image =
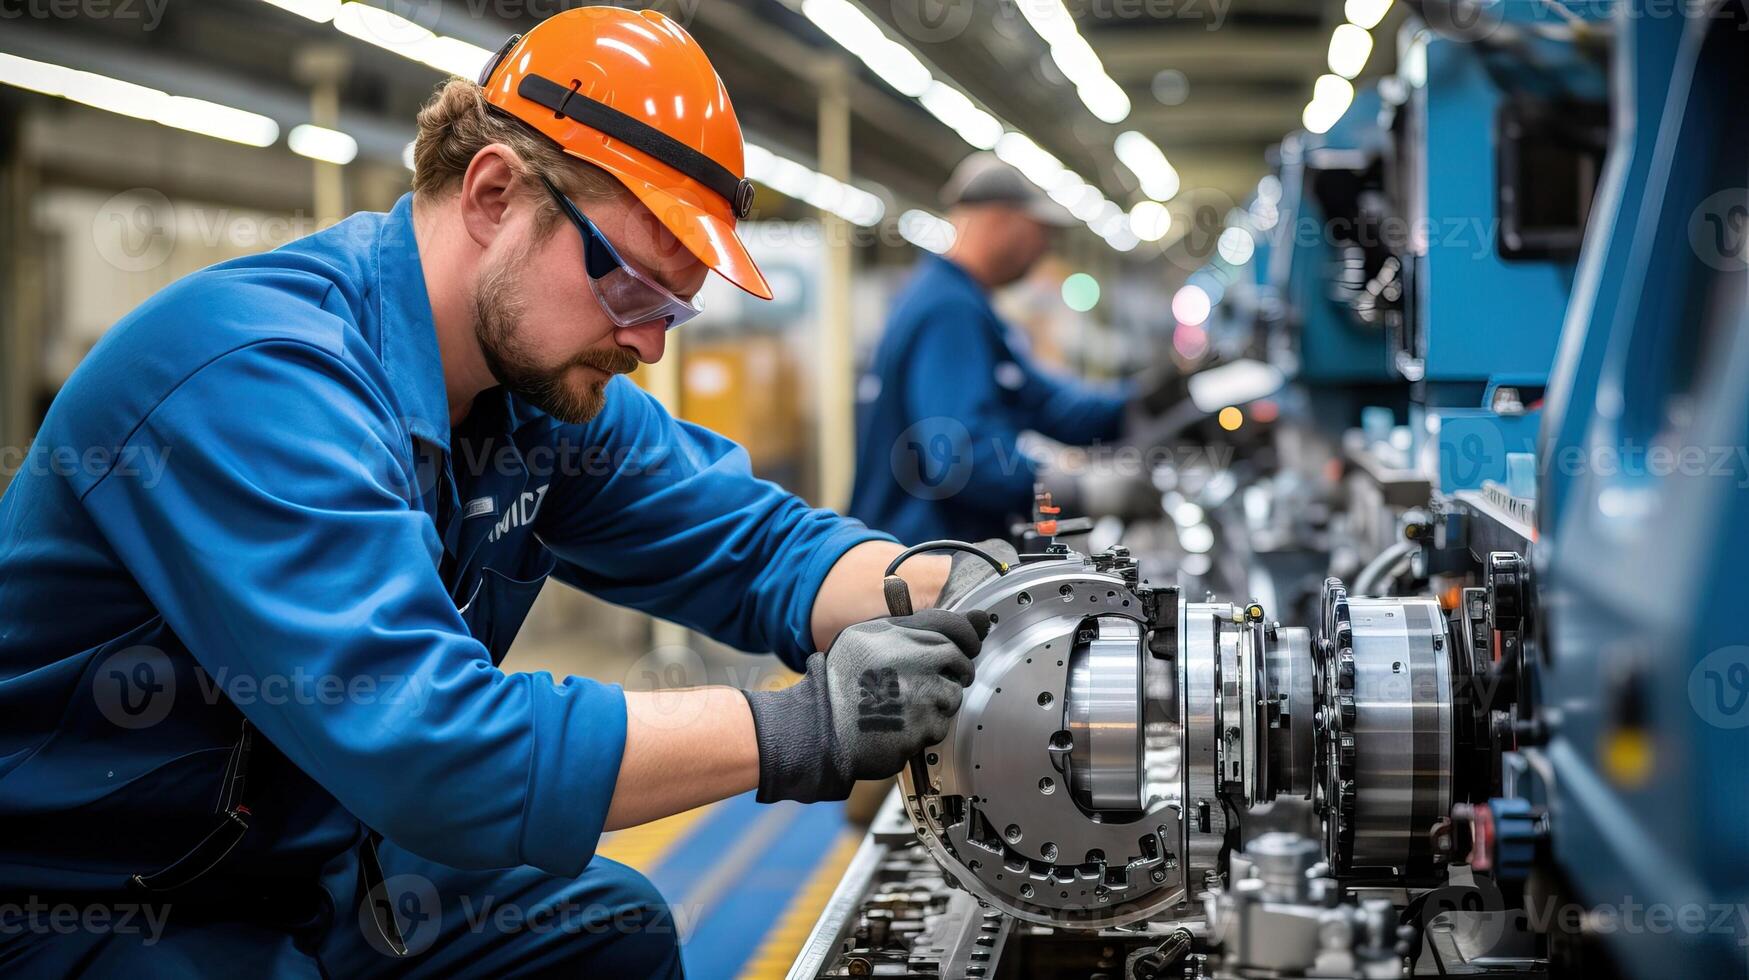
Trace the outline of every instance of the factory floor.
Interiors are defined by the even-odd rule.
[[[848,821],[844,804],[758,804],[751,793],[604,837],[596,853],[644,872],[671,904],[680,933],[687,976],[693,980],[760,980],[784,977],[861,839],[863,832]],[[694,637],[671,635],[653,644],[649,621],[640,615],[611,607],[563,587],[546,588],[504,665],[509,670],[571,674],[624,685],[628,689],[649,689],[654,683],[776,685],[796,676],[771,657],[742,654]]]

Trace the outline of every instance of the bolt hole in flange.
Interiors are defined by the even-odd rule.
[[[1050,692],[1041,692],[1038,696],[1038,704],[1043,708],[1049,708],[1055,699]]]
[[[1038,784],[1039,790],[1043,795],[1050,795],[1054,793],[1056,788],[1055,782],[1052,778],[1047,776],[1040,779]]]
[[[1015,824],[1011,824],[1004,830],[1004,836],[1009,844],[1016,844],[1020,842],[1023,835],[1020,827]]]

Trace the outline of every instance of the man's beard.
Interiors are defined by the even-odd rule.
[[[516,271],[526,256],[518,255],[481,273],[475,292],[475,334],[489,371],[503,386],[556,419],[567,424],[583,424],[599,415],[605,404],[605,381],[574,382],[567,376],[578,366],[593,368],[611,375],[629,373],[639,364],[637,357],[620,347],[608,350],[586,349],[557,367],[542,367],[521,341],[519,327],[524,308],[519,298],[519,276]]]

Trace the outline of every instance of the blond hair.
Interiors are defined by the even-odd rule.
[[[623,191],[623,186],[609,174],[594,165],[565,154],[555,142],[506,114],[494,111],[486,102],[484,90],[475,82],[452,76],[418,112],[414,157],[413,189],[417,197],[440,198],[456,190],[475,156],[488,145],[503,144],[513,150],[516,158],[508,161],[533,191],[539,178],[544,176],[569,197],[587,201],[612,199]],[[560,218],[558,208],[545,193],[539,193],[540,208],[538,222],[543,231],[552,228]]]

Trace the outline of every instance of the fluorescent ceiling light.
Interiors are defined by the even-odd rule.
[[[914,99],[924,94],[933,80],[929,71],[907,48],[889,39],[879,25],[857,6],[845,0],[804,0],[801,8],[804,15],[843,48],[859,58],[868,68],[894,89]]]
[[[348,134],[335,130],[308,124],[295,127],[288,136],[288,145],[295,153],[324,162],[341,165],[349,164],[357,157],[358,147],[356,140]]]
[[[0,82],[51,96],[63,98],[106,111],[241,144],[262,147],[273,145],[279,137],[279,124],[266,116],[203,100],[170,95],[163,91],[88,72],[0,53]]]
[[[327,23],[335,17],[342,4],[342,0],[264,0],[270,4],[319,23]]]
[[[1136,204],[1129,213],[1129,228],[1142,241],[1155,242],[1164,238],[1171,228],[1172,218],[1168,209],[1161,203],[1151,200],[1145,200]]]
[[[1364,68],[1372,50],[1373,42],[1371,35],[1367,30],[1350,23],[1345,23],[1336,27],[1332,34],[1328,50],[1327,60],[1331,72],[1345,79],[1352,79],[1359,75]]]
[[[1126,131],[1118,136],[1114,144],[1114,150],[1120,162],[1136,176],[1145,194],[1158,201],[1168,201],[1177,194],[1180,187],[1180,178],[1159,147],[1144,135],[1135,131]]]
[[[1250,261],[1255,251],[1255,242],[1250,232],[1241,227],[1233,226],[1224,230],[1217,241],[1217,252],[1224,261],[1233,266],[1241,266]]]
[[[1302,121],[1308,131],[1317,134],[1325,133],[1340,119],[1352,102],[1354,91],[1352,84],[1336,75],[1327,74],[1319,77],[1315,83],[1313,96],[1302,114]]]
[[[852,0],[785,0],[788,6],[799,11],[845,51],[855,56],[895,90],[913,98],[928,112],[976,150],[992,150],[1082,220],[1093,224],[1090,217],[1110,204],[1096,186],[1080,193],[1068,186],[1070,176],[1080,181],[1056,158],[1023,133],[1008,129],[1001,120],[981,108],[948,78],[938,78],[904,45],[890,38],[882,24]],[[1075,84],[1079,95],[1099,117],[1115,123],[1131,111],[1128,96],[1104,72],[1095,52],[1087,45],[1060,0],[1020,0],[1021,10],[1043,37],[1061,40],[1051,48],[1052,57]],[[759,179],[749,162],[749,176]]]
[[[976,106],[969,97],[952,87],[938,80],[933,80],[918,99],[922,106],[940,121],[956,132],[968,144],[983,150],[993,149],[1005,131],[1002,124],[993,116]]]
[[[455,38],[436,35],[428,29],[391,11],[354,0],[343,5],[333,18],[333,26],[342,33],[446,73],[468,78],[477,77],[493,53],[481,47]]]
[[[1099,57],[1081,34],[1076,22],[1060,0],[1012,0],[1027,22],[1048,46],[1052,60],[1075,87],[1077,94],[1089,110],[1102,121],[1113,124],[1123,121],[1130,114],[1131,104],[1126,93],[1107,74]]]
[[[880,196],[842,182],[756,144],[745,143],[745,160],[748,177],[788,196],[862,227],[873,227],[879,224],[885,213],[885,203]]]
[[[955,237],[955,232],[951,223],[940,217],[925,211],[913,209],[905,212],[899,217],[897,224],[899,233],[907,242],[937,254],[944,254],[950,249]]]
[[[1348,21],[1353,24],[1369,31],[1379,24],[1392,6],[1392,0],[1346,0],[1344,12]]]

